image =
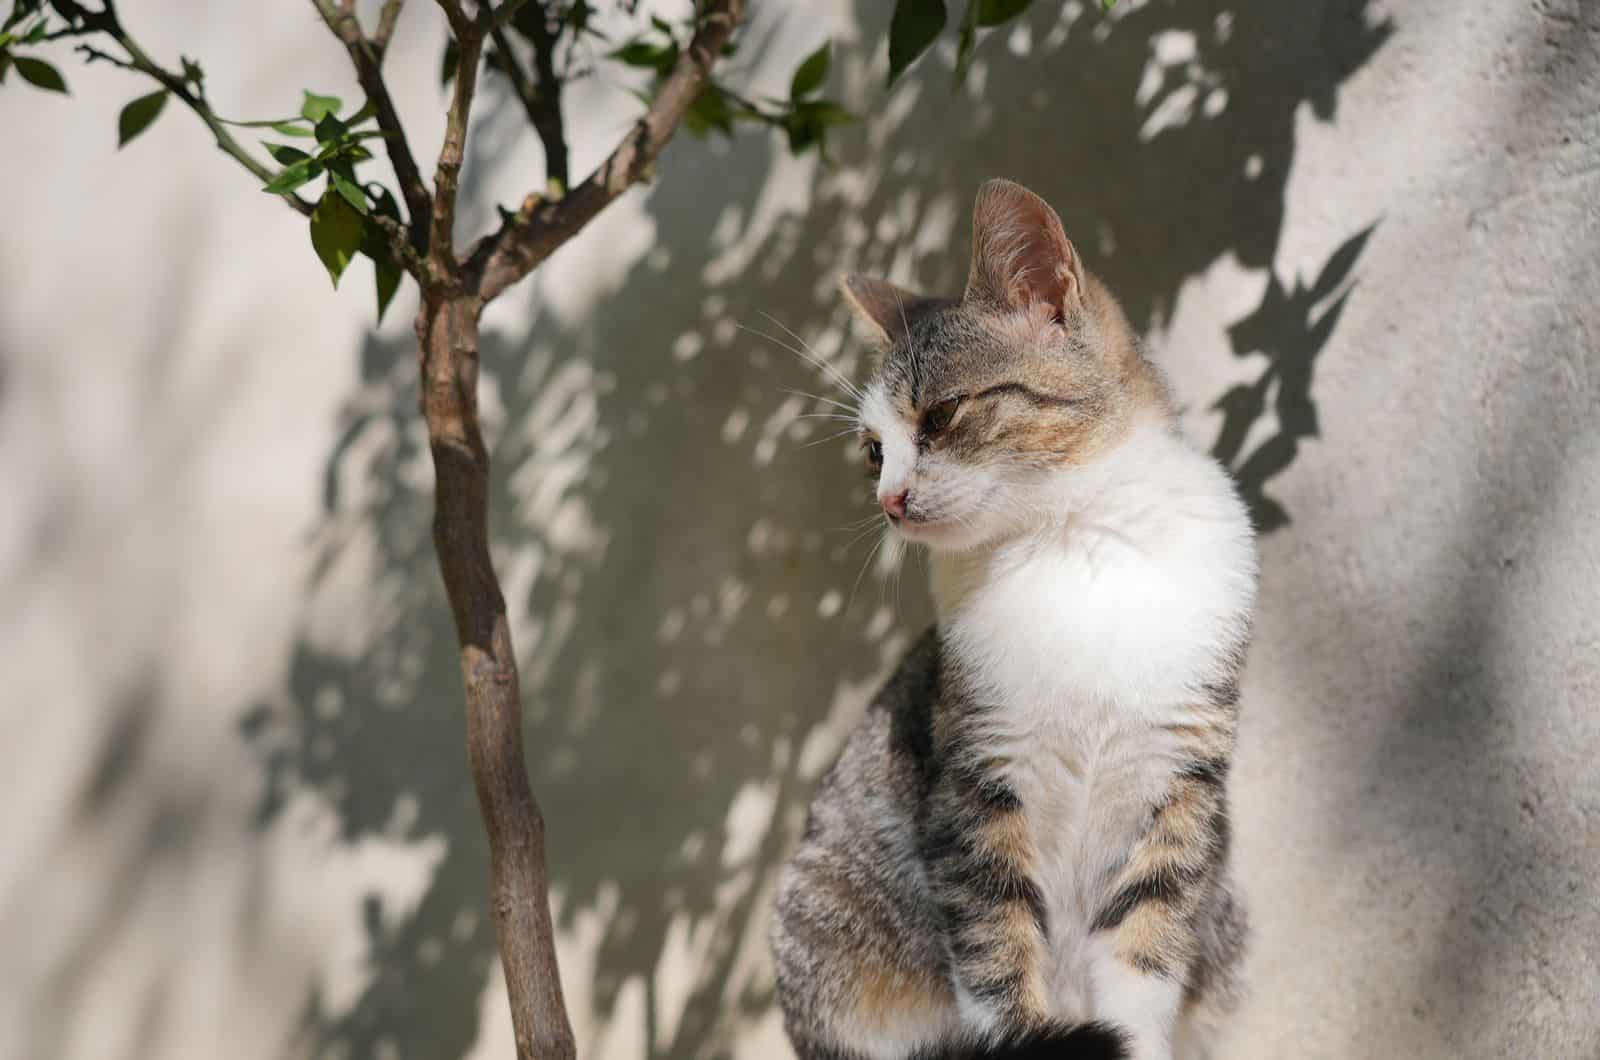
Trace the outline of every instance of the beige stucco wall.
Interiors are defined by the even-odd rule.
[[[530,764],[547,812],[567,991],[585,1057],[783,1056],[763,942],[773,866],[797,834],[808,790],[881,675],[928,614],[917,564],[898,578],[846,529],[870,512],[850,452],[790,389],[828,395],[827,381],[781,347],[802,340],[848,372],[863,368],[831,285],[838,269],[869,269],[930,290],[960,284],[969,199],[981,178],[1006,174],[1047,195],[1170,371],[1194,439],[1226,456],[1267,520],[1262,601],[1236,785],[1238,856],[1257,922],[1253,996],[1227,1056],[1593,1056],[1600,1047],[1599,562],[1592,523],[1600,507],[1600,10],[1583,0],[1121,4],[1108,22],[1082,4],[1038,3],[1028,27],[987,40],[966,92],[951,92],[945,55],[883,92],[885,4],[763,5],[739,77],[779,92],[794,61],[826,33],[838,41],[832,90],[868,119],[837,136],[831,169],[759,133],[671,148],[658,183],[617,206],[488,316],[485,387],[496,445],[497,548],[524,665]],[[427,542],[429,472],[415,413],[407,295],[374,330],[364,264],[331,294],[298,221],[233,168],[176,108],[121,155],[113,152],[116,109],[144,87],[65,62],[74,100],[0,88],[0,232],[0,795],[0,1057],[508,1056],[509,1030],[485,915],[484,851],[464,762],[450,633]],[[311,11],[173,1],[123,7],[156,53],[201,55],[218,106],[251,118],[291,111],[302,87],[356,92]],[[469,169],[472,226],[537,182],[538,156],[501,93],[489,88]],[[437,142],[437,17],[413,3],[391,62],[417,144]],[[634,103],[593,80],[573,92],[581,170],[625,127]]]

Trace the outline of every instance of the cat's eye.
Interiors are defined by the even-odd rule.
[[[959,409],[962,398],[957,396],[939,402],[930,407],[923,416],[922,431],[926,437],[936,436],[949,427]]]
[[[883,461],[882,443],[876,439],[868,439],[863,445],[869,467],[875,472],[881,468]]]

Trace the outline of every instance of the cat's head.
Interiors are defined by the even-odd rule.
[[[1051,486],[1119,443],[1137,423],[1171,416],[1160,376],[1138,351],[1136,339],[1114,299],[1084,267],[1053,209],[1039,197],[1010,181],[992,180],[981,187],[974,207],[972,260],[966,290],[959,299],[922,298],[882,280],[852,275],[842,281],[846,297],[877,338],[883,354],[876,373],[864,389],[859,414],[862,450],[884,511],[904,538],[940,549],[968,549],[1050,520]]]

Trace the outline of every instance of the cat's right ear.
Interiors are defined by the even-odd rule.
[[[964,300],[1007,310],[1047,308],[1056,321],[1064,321],[1081,303],[1084,284],[1082,265],[1055,211],[1043,199],[1012,181],[995,179],[985,182],[978,192],[973,215],[973,255]]]
[[[881,348],[887,349],[905,338],[914,313],[926,300],[887,281],[858,274],[845,274],[840,277],[840,288],[858,318],[866,324]]]

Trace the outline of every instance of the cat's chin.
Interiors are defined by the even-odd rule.
[[[972,526],[954,519],[912,521],[902,521],[895,524],[895,532],[907,543],[926,547],[933,551],[965,551],[982,544],[984,539]]]

